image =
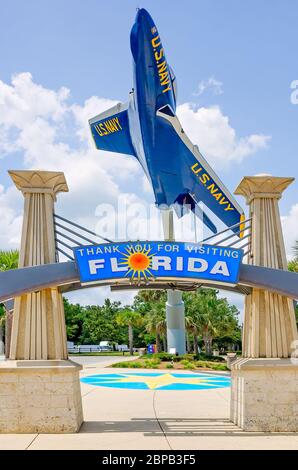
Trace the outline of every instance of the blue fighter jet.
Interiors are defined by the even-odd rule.
[[[225,224],[229,227],[242,223],[244,219],[243,211],[230,193],[200,153],[198,147],[191,142],[185,133],[176,115],[177,89],[175,76],[166,59],[165,52],[156,26],[146,9],[139,9],[130,36],[131,51],[133,59],[134,85],[127,104],[119,104],[89,120],[92,133],[97,149],[131,155],[137,158],[152,185],[157,205],[174,206],[179,217],[185,213],[182,209],[184,205],[203,217],[203,221],[213,233],[217,233],[216,226],[197,204],[201,201]],[[239,233],[239,226],[231,228],[235,233]]]

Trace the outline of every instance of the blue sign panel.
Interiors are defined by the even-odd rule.
[[[147,353],[150,354],[154,354],[156,351],[156,345],[154,344],[149,344],[147,347]]]
[[[182,280],[192,279],[207,280],[211,282],[236,284],[238,280],[239,269],[243,254],[242,250],[227,247],[202,244],[178,242],[152,241],[138,241],[136,242],[112,243],[78,247],[74,249],[74,253],[82,284],[119,281],[124,280],[140,282],[145,281],[151,282],[155,280]]]

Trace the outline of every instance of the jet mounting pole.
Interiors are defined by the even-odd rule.
[[[167,328],[167,347],[169,353],[174,351],[180,355],[185,354],[186,350],[185,345],[185,310],[184,303],[182,299],[182,292],[177,290],[167,290],[166,314]],[[165,209],[161,209],[163,228],[165,241],[173,241],[175,238],[174,232],[173,209],[171,208],[167,208]]]

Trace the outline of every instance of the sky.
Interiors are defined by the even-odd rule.
[[[0,208],[1,218],[0,249],[19,247],[23,205],[22,195],[13,187],[7,169],[43,169],[64,171],[71,192],[58,196],[57,212],[92,229],[98,225],[99,204],[117,204],[120,195],[124,196],[129,204],[153,203],[153,195],[138,163],[130,157],[94,150],[87,123],[88,119],[117,103],[126,101],[132,86],[132,61],[129,44],[129,36],[137,7],[144,7],[150,12],[158,27],[168,60],[176,75],[178,86],[178,116],[186,132],[214,168],[232,193],[244,175],[267,173],[278,176],[297,176],[298,95],[293,87],[298,86],[297,51],[298,3],[294,0],[269,0],[240,2],[236,0],[174,0],[170,2],[122,0],[62,0],[31,0],[11,2],[0,0]],[[280,203],[287,254],[290,259],[294,242],[298,237],[298,184],[296,180],[286,191]],[[132,293],[110,293],[108,288],[94,288],[69,294],[70,300],[85,303],[101,303],[106,296],[127,302],[131,300]],[[242,296],[224,294],[242,310]],[[244,199],[238,197],[238,202],[245,208]]]

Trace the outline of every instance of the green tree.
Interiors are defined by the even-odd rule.
[[[289,261],[288,264],[288,270],[294,272],[298,273],[298,258],[296,258],[294,259]]]
[[[198,337],[202,337],[205,349],[207,355],[211,355],[212,351],[212,344],[214,339],[223,336],[233,337],[239,330],[237,316],[239,312],[235,306],[228,304],[227,299],[219,299],[217,296],[218,292],[214,289],[198,289],[197,291],[184,294],[184,299],[186,310],[186,330],[193,335],[194,352],[198,352]]]
[[[288,262],[288,267],[289,271],[290,271],[298,273],[298,241],[297,239],[293,248],[294,258]]]
[[[134,328],[139,326],[141,325],[143,320],[141,314],[136,311],[132,310],[130,307],[126,307],[119,312],[116,317],[116,321],[119,326],[123,326],[128,327],[128,336],[130,355],[133,355],[134,329]]]
[[[161,351],[162,345],[165,352],[167,350],[166,335],[167,328],[166,327],[166,290],[140,290],[138,294],[134,297],[133,309],[139,312],[144,319],[143,324],[146,331],[156,340],[157,351]]]
[[[288,262],[288,270],[294,272],[298,273],[298,241],[297,239],[293,248],[294,258]],[[296,321],[298,327],[298,304],[295,305]]]
[[[102,340],[107,340],[113,343],[122,343],[127,341],[127,333],[125,328],[117,327],[116,317],[120,310],[120,302],[111,302],[110,299],[106,299],[102,306],[93,305],[84,307],[83,314],[83,319],[82,332],[79,339],[82,344],[97,344]]]
[[[183,297],[185,308],[185,325],[187,338],[187,352],[191,352],[190,350],[191,346],[190,341],[190,335],[193,339],[193,351],[196,355],[198,352],[198,338],[200,327],[200,315],[198,310],[199,306],[198,291],[194,292],[184,293]]]
[[[65,317],[66,327],[67,339],[74,342],[74,343],[78,343],[79,338],[82,334],[84,319],[84,307],[78,304],[72,304],[64,297],[63,297]]]
[[[152,309],[148,312],[144,318],[145,326],[147,332],[153,334],[156,339],[156,344],[157,352],[161,352],[162,348],[162,340],[163,344],[164,350],[166,350],[166,322],[165,303],[161,304],[162,303],[158,303],[153,305]]]
[[[225,336],[230,336],[238,327],[238,321],[236,316],[239,312],[235,306],[230,306],[225,298],[221,299],[217,299],[217,291],[208,288],[203,308],[204,309],[201,320],[202,335],[205,347],[206,354],[211,355],[212,351],[212,342],[216,337]]]
[[[73,341],[77,344],[97,344],[103,340],[107,340],[113,343],[122,343],[127,342],[127,333],[126,328],[122,328],[116,324],[116,315],[119,313],[121,302],[112,302],[107,298],[102,306],[95,305],[83,306],[76,304],[71,304],[68,300],[64,298],[64,304],[67,336],[69,340]]]
[[[8,358],[9,353],[11,338],[11,329],[12,325],[13,313],[6,311],[5,320],[4,319],[4,307],[2,304],[0,307],[1,311],[0,314],[2,318],[1,322],[0,333],[0,341],[3,334],[4,325],[5,327],[5,354]],[[0,271],[5,271],[17,268],[19,259],[19,250],[0,250]]]
[[[18,268],[19,255],[19,251],[17,250],[0,250],[0,271],[5,271],[9,270]]]

